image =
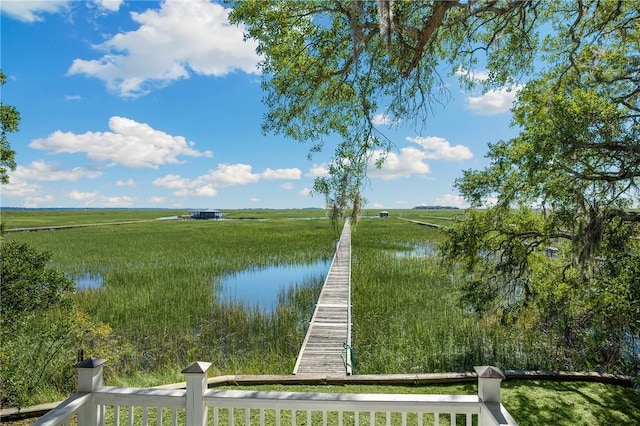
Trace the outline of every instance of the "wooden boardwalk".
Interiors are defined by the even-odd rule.
[[[350,347],[351,343],[351,305],[350,298],[351,264],[351,233],[350,222],[347,218],[329,271],[322,289],[309,327],[292,374],[322,374],[334,376],[343,376],[350,375],[352,371]]]
[[[408,219],[399,217],[398,219],[403,220],[414,223],[419,225],[426,226],[434,228],[440,228],[443,226],[441,225],[431,223]]]

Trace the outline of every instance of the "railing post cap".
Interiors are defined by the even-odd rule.
[[[81,361],[74,365],[75,368],[84,368],[89,369],[96,368],[103,365],[108,360],[100,358],[94,358],[92,357]]]
[[[190,364],[184,369],[182,371],[183,374],[187,374],[194,373],[199,374],[206,373],[209,368],[211,365],[211,363],[197,361]]]
[[[498,379],[503,380],[506,378],[500,369],[492,366],[475,366],[474,368],[479,378]]]

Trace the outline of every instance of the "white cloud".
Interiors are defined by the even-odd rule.
[[[27,208],[36,208],[42,205],[43,204],[49,204],[55,199],[50,195],[45,195],[47,196],[37,197],[26,197],[24,203],[24,207]]]
[[[125,180],[120,180],[116,181],[116,186],[120,187],[129,186],[133,187],[135,184],[134,180],[130,178],[131,179]]]
[[[251,197],[249,200],[249,201],[254,202],[260,202],[263,201],[259,198],[255,197]]]
[[[10,1],[4,0],[1,5],[2,13],[7,15],[17,20],[29,23],[43,21],[44,19],[43,14],[51,14],[60,12],[64,10],[68,7],[68,0],[42,0],[38,1],[32,0],[28,1],[20,0]]]
[[[42,161],[33,161],[27,166],[18,166],[15,171],[11,174],[12,178],[27,181],[46,181],[50,182],[63,181],[77,181],[84,178],[92,179],[101,176],[102,172],[98,170],[93,170],[77,167],[70,169],[64,169],[55,164]]]
[[[373,203],[372,208],[376,208],[376,209],[380,208],[384,208],[384,204],[380,203]]]
[[[435,203],[436,205],[463,208],[468,208],[469,205],[462,196],[458,195],[448,194],[443,195],[443,196],[436,198]]]
[[[399,154],[394,152],[387,153],[382,168],[375,167],[375,161],[386,154],[382,151],[375,151],[370,161],[368,168],[368,174],[370,177],[379,178],[386,180],[408,177],[414,174],[426,174],[430,173],[429,165],[423,162],[429,157],[424,151],[411,147],[406,147],[401,149]]]
[[[325,177],[329,175],[329,170],[327,164],[324,164],[324,163],[319,165],[315,164],[311,167],[309,171],[305,176],[314,178],[317,177]]]
[[[473,155],[469,148],[463,145],[451,146],[449,142],[444,138],[432,136],[426,137],[421,137],[407,137],[406,139],[421,146],[426,152],[426,158],[431,159],[458,160],[466,160],[472,158]]]
[[[3,197],[24,197],[39,192],[40,186],[21,179],[13,174],[9,175],[10,180],[8,184],[4,184],[0,185],[0,195]]]
[[[75,201],[80,202],[85,206],[104,207],[132,207],[137,199],[136,197],[126,196],[106,196],[102,195],[98,192],[83,192],[74,190],[67,193],[66,197]]]
[[[254,173],[251,165],[239,163],[235,164],[219,164],[217,168],[193,179],[185,178],[178,175],[170,174],[152,181],[154,185],[163,187],[175,190],[174,194],[180,196],[215,196],[219,188],[243,185],[255,183],[263,179],[271,180],[280,179],[299,179],[301,173],[299,169],[272,169],[268,168],[262,173]]]
[[[493,197],[489,197],[485,200],[484,207],[489,207],[496,206],[498,202],[498,198],[494,196]]]
[[[489,91],[482,95],[478,96],[471,96],[466,98],[466,109],[477,115],[495,115],[510,111],[517,94],[517,90],[521,90],[522,86],[518,86],[512,89],[504,88]]]
[[[107,207],[129,207],[133,206],[136,199],[135,197],[125,196],[115,196],[111,197],[107,197],[99,199],[99,205]]]
[[[287,182],[283,184],[282,183],[281,187],[286,190],[292,190],[294,187],[293,183]]]
[[[299,195],[304,196],[309,196],[312,192],[313,191],[309,188],[306,187],[302,189],[298,192]]]
[[[124,97],[136,97],[149,92],[152,88],[165,86],[176,80],[187,78],[193,73],[211,76],[224,76],[236,70],[257,75],[259,58],[255,51],[257,44],[252,40],[243,41],[243,28],[229,24],[228,17],[230,10],[207,0],[165,0],[158,9],[150,9],[142,13],[131,12],[131,19],[141,26],[137,30],[121,33],[94,47],[104,52],[104,56],[93,60],[75,59],[68,71],[68,75],[81,74],[98,78],[106,82],[108,88],[117,92]]]
[[[94,0],[101,8],[112,12],[118,11],[120,7],[124,0]]]
[[[112,163],[134,168],[146,167],[156,169],[161,165],[180,163],[178,156],[209,157],[213,156],[210,151],[201,152],[193,149],[194,142],[187,142],[183,136],[172,136],[151,127],[145,123],[140,123],[127,118],[115,116],[110,118],[109,123],[110,132],[88,132],[81,134],[76,134],[69,132],[56,131],[46,138],[37,139],[28,144],[32,149],[49,150],[55,153],[86,153],[87,157],[92,160]]]
[[[83,98],[79,95],[65,95],[65,100],[72,101],[76,100],[80,100]]]
[[[89,202],[94,200],[100,195],[96,192],[82,192],[74,190],[66,194],[66,197],[76,201]]]
[[[181,191],[183,191],[185,196],[189,195],[194,196],[207,196],[211,197],[216,196],[218,192],[216,188],[211,184],[206,185],[195,188],[193,191],[189,192],[187,189]]]
[[[160,178],[154,180],[153,185],[161,186],[172,189],[182,189],[187,188],[190,184],[190,180],[174,174],[170,174]]]
[[[164,203],[166,198],[158,196],[154,196],[149,199],[150,202],[156,204]]]
[[[401,121],[400,119],[396,119],[392,120],[386,113],[379,113],[374,115],[372,119],[372,124],[376,126],[387,125],[397,124]]]
[[[301,172],[298,168],[278,169],[275,170],[268,168],[261,174],[261,178],[268,179],[286,179],[299,180],[301,177]]]
[[[488,71],[484,70],[468,70],[463,68],[459,68],[459,69],[455,71],[455,75],[462,77],[469,81],[476,83],[480,83],[485,81],[489,79],[489,75]]]
[[[195,184],[206,183],[210,183],[214,184],[218,187],[224,187],[242,185],[258,182],[260,178],[260,174],[253,173],[252,166],[245,164],[238,163],[236,164],[219,164],[217,169],[199,177],[194,180]]]

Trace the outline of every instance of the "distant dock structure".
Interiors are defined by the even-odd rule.
[[[223,216],[220,210],[212,209],[193,209],[189,210],[189,214],[190,218],[195,219],[202,219],[206,220],[213,219],[219,219]]]

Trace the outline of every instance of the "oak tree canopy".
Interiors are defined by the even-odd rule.
[[[640,10],[637,1],[612,0],[520,1],[494,0],[394,1],[322,0],[310,1],[264,0],[233,2],[232,21],[246,25],[246,36],[257,41],[262,60],[264,99],[267,109],[262,128],[310,144],[310,156],[321,150],[329,135],[338,136],[329,177],[317,180],[315,190],[325,195],[336,216],[351,206],[356,217],[362,200],[359,195],[374,151],[392,149],[392,142],[373,125],[374,114],[384,113],[389,122],[421,130],[438,118],[434,107],[446,104],[449,96],[443,79],[456,75],[464,88],[481,85],[484,90],[505,88],[519,89],[511,120],[520,133],[511,140],[489,141],[488,168],[463,171],[455,186],[473,208],[449,231],[442,251],[446,258],[464,266],[470,278],[464,292],[466,302],[477,313],[525,318],[560,337],[571,358],[584,356],[604,369],[618,363],[630,338],[640,333],[640,223],[638,181],[640,172]],[[478,70],[486,71],[487,79],[474,79]]]

